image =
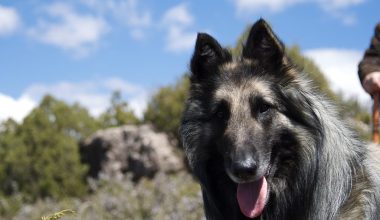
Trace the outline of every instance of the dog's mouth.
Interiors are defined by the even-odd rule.
[[[236,178],[236,176],[230,175],[230,176],[234,181],[237,185],[237,190],[236,194],[237,200],[240,210],[242,214],[249,218],[255,218],[261,215],[269,198],[269,188],[267,180],[270,175],[271,169],[270,165],[265,168],[266,169],[261,169],[261,175],[256,173],[256,175],[252,176],[245,176],[245,178]]]
[[[227,164],[226,168],[227,173],[231,179],[235,182],[237,187],[236,196],[239,207],[243,215],[249,218],[255,218],[261,215],[269,198],[269,188],[267,180],[271,175],[271,167],[270,163],[263,162],[258,166],[254,163],[250,163],[243,161],[246,163],[238,162],[232,162]],[[235,168],[238,167],[239,169]]]
[[[257,180],[258,181],[243,183],[239,183],[237,189],[237,198],[239,206],[241,211],[246,217],[253,218],[257,217],[261,215],[264,209],[267,198],[268,191],[267,182],[266,178],[264,176]]]

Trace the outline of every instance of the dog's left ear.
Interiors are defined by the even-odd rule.
[[[282,64],[284,57],[285,59],[284,52],[284,47],[281,41],[277,37],[272,30],[265,20],[260,19],[253,25],[251,29],[242,53],[243,58],[250,59],[261,62],[262,64],[269,65],[273,67],[278,67]]]

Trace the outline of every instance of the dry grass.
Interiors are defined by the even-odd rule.
[[[143,179],[137,184],[133,183],[130,178],[126,178],[122,181],[100,181],[92,182],[93,193],[83,198],[72,198],[59,201],[49,200],[39,201],[33,204],[23,205],[16,214],[8,217],[0,216],[0,219],[27,220],[34,219],[40,219],[48,213],[54,213],[58,210],[64,210],[69,209],[75,211],[75,216],[71,215],[66,215],[70,213],[65,211],[64,215],[55,215],[67,220],[79,219],[84,220],[124,220],[128,219],[139,220],[158,219],[156,220],[204,219],[203,204],[199,185],[192,178],[189,174],[185,172],[170,175],[161,173],[157,174],[153,179]],[[58,219],[49,216],[42,220]]]

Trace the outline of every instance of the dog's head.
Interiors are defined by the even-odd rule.
[[[264,20],[259,20],[252,27],[240,57],[234,59],[228,50],[222,48],[216,40],[207,34],[198,34],[195,51],[191,61],[191,90],[190,98],[183,118],[182,135],[189,160],[194,169],[200,163],[214,157],[220,157],[225,171],[229,177],[237,186],[236,192],[239,205],[243,214],[249,217],[256,217],[261,214],[269,197],[270,187],[275,181],[282,182],[275,187],[287,184],[283,176],[289,176],[297,156],[299,141],[295,132],[305,132],[310,135],[308,126],[312,126],[314,116],[309,114],[311,107],[305,97],[299,91],[300,87],[295,69],[286,55],[282,44]]]

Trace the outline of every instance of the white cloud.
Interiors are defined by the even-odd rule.
[[[151,15],[149,11],[139,11],[138,8],[137,4],[137,0],[130,0],[126,1],[117,1],[119,2],[114,1],[113,7],[111,7],[112,11],[121,19],[126,21],[129,26],[134,27],[148,27],[151,25],[152,21]]]
[[[78,103],[87,108],[92,115],[96,117],[105,111],[109,106],[112,92],[117,90],[120,91],[123,97],[128,103],[131,109],[133,110],[137,117],[142,118],[150,95],[148,90],[138,85],[130,83],[119,78],[105,78],[107,79],[92,80],[80,82],[74,82],[64,81],[51,84],[34,84],[25,89],[20,98],[16,99],[4,94],[0,94],[0,101],[1,105],[0,112],[0,122],[11,117],[20,123],[26,115],[30,113],[33,108],[36,107],[43,97],[48,94],[52,95],[57,98],[71,104]]]
[[[132,109],[138,117],[142,118],[149,96],[148,91],[144,88],[138,85],[135,85],[118,78],[109,78],[107,79],[93,80],[76,83],[72,82],[59,82],[51,85],[39,84],[35,84],[30,86],[25,90],[24,94],[38,101],[46,94],[50,94],[57,98],[65,101],[69,103],[79,103],[88,109],[92,115],[97,116],[104,112],[109,105],[111,93],[116,90],[120,91],[129,104]]]
[[[169,51],[174,52],[180,52],[189,50],[189,49],[193,48],[196,38],[196,33],[192,32],[187,32],[182,29],[182,28],[175,26],[168,28],[167,44],[165,48]]]
[[[314,4],[318,6],[331,15],[339,19],[344,23],[348,25],[352,24],[356,22],[356,17],[352,14],[349,13],[345,10],[351,7],[359,5],[365,2],[367,0],[232,0],[236,8],[237,12],[239,16],[243,17],[248,14],[254,13],[261,12],[266,10],[274,13],[282,11],[292,6],[303,4]]]
[[[166,47],[167,50],[173,52],[182,52],[191,49],[194,45],[196,37],[196,33],[188,30],[193,24],[194,20],[193,16],[189,12],[187,4],[182,3],[167,10],[163,16],[161,23],[165,27],[167,32]]]
[[[182,3],[167,10],[164,15],[162,21],[164,24],[173,25],[185,25],[185,26],[193,24],[194,19],[193,17],[188,10],[188,5],[183,3]]]
[[[152,25],[152,19],[151,12],[147,10],[140,9],[138,5],[138,0],[106,0],[108,1],[100,0],[81,0],[82,3],[95,10],[104,16],[109,14],[121,22],[127,25],[131,29],[130,33],[133,38],[137,39],[141,39],[145,37],[145,29]]]
[[[103,81],[105,82],[102,83],[104,87],[110,90],[114,91],[116,90],[127,93],[127,94],[131,94],[143,92],[144,94],[145,90],[142,87],[138,85],[132,84],[128,82],[118,78],[110,78]]]
[[[293,5],[307,1],[308,0],[234,0],[235,5],[239,14],[241,14],[249,12],[257,12],[261,10],[268,10],[272,12],[277,12],[282,10]]]
[[[21,23],[21,19],[19,15],[16,10],[16,9],[0,5],[0,36],[3,36],[8,35],[14,32],[20,27]]]
[[[351,25],[355,24],[357,20],[355,15],[347,13],[343,13],[339,11],[334,11],[336,12],[332,12],[332,15],[340,20],[346,25]]]
[[[1,105],[0,112],[0,122],[9,118],[12,118],[18,122],[21,122],[25,116],[31,112],[31,110],[38,104],[32,98],[25,95],[24,95],[17,99],[12,98],[12,97],[5,94],[0,93],[0,101]]]
[[[351,25],[356,23],[356,16],[353,14],[347,11],[347,9],[354,6],[359,5],[365,2],[365,0],[317,0],[317,2],[323,10],[324,10],[331,15],[342,21],[343,23],[347,25]]]
[[[85,15],[77,13],[70,5],[62,3],[55,3],[45,8],[45,12],[49,19],[45,18],[39,20],[37,26],[29,30],[29,34],[42,42],[53,45],[68,51],[73,52],[77,56],[85,56],[95,47],[101,38],[109,29],[108,25],[102,18],[87,14]]]
[[[133,39],[140,40],[145,38],[146,36],[145,32],[141,29],[134,29],[132,30],[131,30],[130,34]]]
[[[314,60],[316,64],[320,67],[322,71],[331,83],[332,86],[335,91],[342,91],[346,97],[357,97],[361,102],[366,104],[370,102],[370,96],[365,92],[361,86],[358,76],[358,64],[362,58],[364,52],[360,51],[347,49],[325,48],[319,48],[305,51],[305,55],[310,58]]]
[[[317,0],[318,3],[323,7],[328,10],[333,10],[342,9],[357,5],[361,4],[365,2],[365,0]]]

